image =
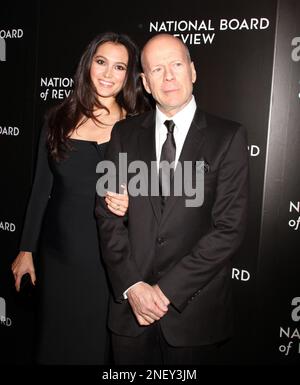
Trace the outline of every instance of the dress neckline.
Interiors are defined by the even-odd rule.
[[[68,138],[74,141],[83,142],[91,143],[96,144],[99,146],[105,144],[109,143],[107,142],[109,141],[99,143],[96,141],[88,140],[73,138]]]

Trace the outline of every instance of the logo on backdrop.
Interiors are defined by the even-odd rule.
[[[11,30],[0,30],[0,61],[6,61],[7,59],[7,54],[6,56],[7,48],[7,39],[11,39],[22,38],[24,33],[22,29],[13,29]]]
[[[299,216],[300,208],[300,201],[296,202],[294,202],[290,201],[289,206],[289,211],[293,217],[289,220],[288,224],[292,229],[296,231],[299,230],[300,224],[300,214]]]
[[[4,221],[0,221],[0,231],[16,232],[15,231],[16,229],[16,225],[13,223],[8,222]]]
[[[62,100],[69,96],[72,91],[74,81],[72,78],[64,77],[42,77],[40,80],[40,86],[41,90],[40,93],[40,97],[43,101],[54,100]]]
[[[256,157],[260,155],[260,147],[256,145],[249,145],[248,148],[249,155],[252,157]]]
[[[156,33],[171,33],[175,36],[181,38],[183,42],[190,45],[213,44],[218,31],[250,31],[264,30],[268,29],[270,22],[268,18],[260,18],[238,19],[237,18],[227,19],[223,18],[219,20],[206,19],[208,20],[176,20],[154,21],[150,21],[149,26],[149,32]]]
[[[4,298],[0,297],[0,325],[3,326],[11,326],[12,322],[10,318],[6,316],[6,302]]]
[[[20,132],[19,128],[14,126],[0,125],[0,135],[13,136],[18,136]]]
[[[294,352],[300,354],[300,329],[294,326],[280,327],[279,334],[281,341],[286,343],[279,345],[279,352],[286,356],[290,355]],[[300,297],[294,297],[291,302],[291,320],[296,323],[299,323],[300,319]]]
[[[232,274],[231,278],[235,280],[244,281],[242,282],[249,281],[250,277],[250,275],[249,271],[243,269],[233,268],[232,269]]]

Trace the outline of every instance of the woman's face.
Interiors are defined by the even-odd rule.
[[[98,95],[102,98],[115,98],[122,89],[125,81],[127,71],[128,59],[128,53],[126,48],[122,44],[110,42],[105,42],[98,47],[93,58],[90,70],[91,79],[97,90]]]

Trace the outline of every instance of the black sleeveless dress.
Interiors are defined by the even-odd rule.
[[[37,252],[37,261],[38,269],[37,282],[40,293],[38,327],[37,361],[42,364],[73,364],[94,365],[106,363],[108,350],[107,315],[108,289],[106,276],[100,253],[96,223],[94,213],[97,175],[96,164],[103,159],[106,143],[100,144],[90,141],[71,139],[72,150],[68,152],[67,159],[59,162],[49,159],[43,134],[40,141],[35,179],[25,221],[20,250]]]

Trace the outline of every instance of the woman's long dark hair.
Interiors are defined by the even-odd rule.
[[[116,98],[117,103],[127,112],[127,116],[132,116],[143,112],[150,108],[145,95],[140,78],[139,51],[137,47],[127,35],[111,32],[107,32],[99,35],[94,38],[87,47],[81,58],[74,77],[74,88],[72,93],[60,104],[52,109],[48,114],[47,120],[48,130],[47,142],[50,155],[56,160],[60,160],[64,158],[66,149],[70,149],[70,144],[68,138],[77,127],[80,121],[85,122],[89,117],[96,122],[101,123],[94,114],[94,109],[108,109],[100,103],[96,89],[90,77],[90,70],[93,58],[99,46],[107,42],[110,42],[123,45],[127,49],[128,55],[128,61],[125,81],[122,89],[119,93]],[[85,117],[87,119],[82,121]]]

